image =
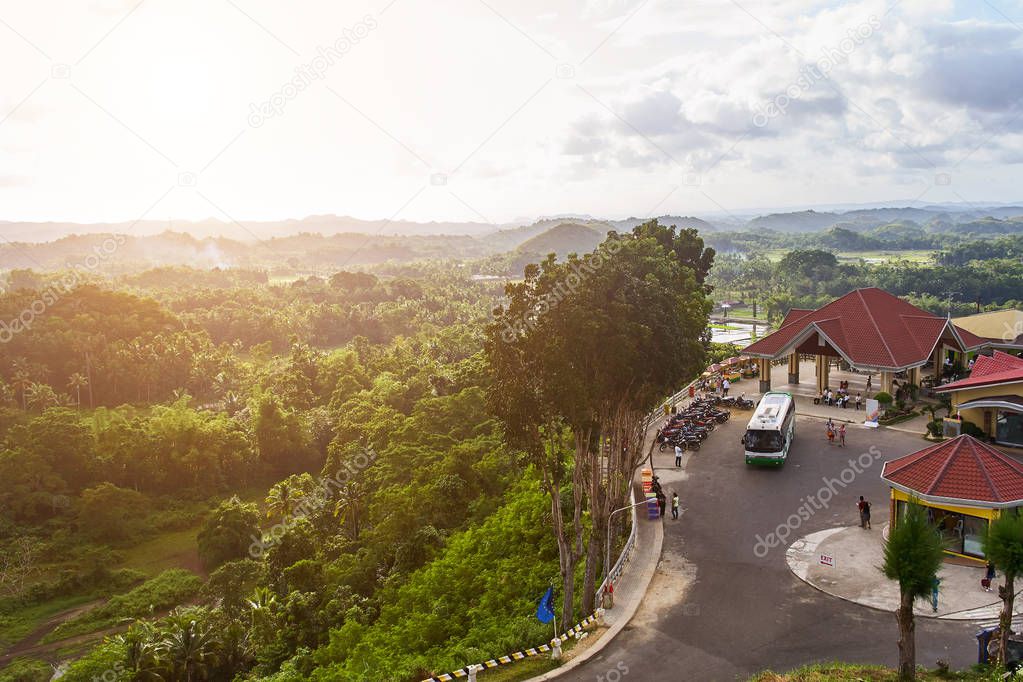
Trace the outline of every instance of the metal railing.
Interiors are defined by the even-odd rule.
[[[638,517],[634,484],[630,488],[630,505],[634,505],[631,509],[631,528],[629,536],[615,564],[607,574],[602,582],[596,591],[597,598],[600,599],[608,585],[617,582],[623,571],[625,566],[635,547],[638,529]]]

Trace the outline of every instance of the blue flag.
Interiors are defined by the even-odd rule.
[[[555,617],[553,599],[553,587],[549,587],[542,598],[537,609],[537,618],[543,623],[550,623]]]

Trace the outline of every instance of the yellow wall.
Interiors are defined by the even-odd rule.
[[[1023,397],[1023,383],[1015,383],[964,389],[951,392],[952,412],[955,413],[959,405],[976,399],[999,396],[1012,395]],[[984,410],[993,408],[975,408],[960,411],[963,419],[971,422],[980,428],[984,429]],[[984,430],[989,436],[994,435]],[[994,415],[992,415],[992,425],[994,422]]]
[[[919,499],[919,501],[922,506],[935,508],[991,520],[998,517],[1001,510],[997,509],[973,507],[963,507],[944,504],[931,503],[925,500]],[[900,501],[909,501],[910,497],[908,494],[891,487],[891,496],[893,500]]]

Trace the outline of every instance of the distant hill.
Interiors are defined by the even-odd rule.
[[[587,227],[603,236],[614,227],[609,222],[594,220],[551,218],[536,221],[530,225],[495,231],[480,238],[496,252],[517,250],[524,243],[560,225],[569,224]]]
[[[242,241],[252,241],[314,233],[326,236],[350,233],[390,236],[420,236],[439,235],[480,236],[493,232],[498,225],[474,222],[432,222],[422,223],[394,220],[364,220],[347,216],[317,215],[304,218],[278,221],[245,221],[233,222],[210,219],[198,221],[171,220],[167,221],[145,220],[134,222],[100,223],[36,222],[0,222],[0,232],[7,240],[42,243],[71,235],[108,234],[114,233],[141,236],[157,235],[169,231],[187,233],[198,238],[226,237]]]
[[[602,232],[589,226],[576,223],[563,223],[529,239],[518,246],[516,250],[520,253],[531,253],[542,257],[554,252],[560,260],[571,253],[583,254],[592,251],[603,241],[606,235],[606,231]]]
[[[839,214],[825,212],[821,213],[811,210],[791,213],[779,213],[762,216],[753,219],[747,224],[746,229],[752,231],[767,229],[783,232],[815,232],[825,230],[843,219]]]
[[[670,226],[675,226],[681,229],[695,228],[702,233],[707,233],[719,230],[717,226],[707,221],[696,217],[664,215],[656,218],[661,225]],[[631,217],[624,220],[616,221],[611,222],[617,230],[621,232],[631,231],[635,227],[640,224],[647,222],[654,218],[641,218]]]

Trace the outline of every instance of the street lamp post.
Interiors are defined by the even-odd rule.
[[[612,526],[611,519],[616,513],[628,510],[647,503],[647,499],[644,498],[643,500],[627,506],[614,510],[608,515],[608,521],[605,566],[605,581],[610,573],[610,566],[611,532]]]

